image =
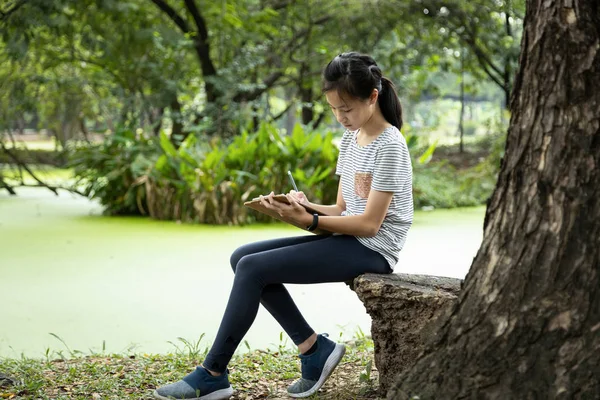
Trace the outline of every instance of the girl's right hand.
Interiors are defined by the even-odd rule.
[[[288,193],[295,198],[297,202],[303,205],[309,206],[310,204],[304,193],[305,192],[292,190]]]

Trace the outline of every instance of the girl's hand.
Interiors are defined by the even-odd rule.
[[[299,203],[308,206],[310,205],[310,203],[306,197],[304,193],[305,192],[300,191],[296,192],[295,190],[291,190],[288,195],[290,195]]]
[[[312,223],[312,215],[306,211],[292,195],[288,194],[286,196],[291,204],[286,204],[273,199],[274,192],[272,192],[266,196],[261,195],[259,198],[262,205],[266,208],[277,212],[281,217],[292,220],[300,224],[308,226]]]

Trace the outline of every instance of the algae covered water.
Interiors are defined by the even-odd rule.
[[[204,345],[208,345],[215,334],[228,298],[233,276],[229,263],[229,256],[235,248],[247,242],[290,235],[302,235],[307,233],[285,225],[230,227],[188,225],[138,218],[102,217],[100,206],[89,200],[66,193],[56,196],[46,190],[23,188],[15,198],[0,192],[0,357],[43,356],[47,349],[69,353],[59,338],[72,350],[89,351],[162,353],[174,351],[179,337],[193,342],[205,333]],[[418,212],[396,271],[464,277],[481,242],[484,208]],[[332,336],[352,337],[357,332],[369,333],[370,319],[356,295],[341,284],[289,285],[289,290],[308,321],[319,332],[328,332]],[[263,308],[245,339],[253,349],[279,346],[281,328]]]

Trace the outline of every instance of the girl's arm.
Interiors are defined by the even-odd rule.
[[[319,220],[318,227],[331,232],[349,235],[367,237],[372,237],[376,235],[386,215],[393,196],[393,192],[389,192],[379,191],[372,189],[369,195],[364,213],[360,215],[346,216],[318,216]],[[298,193],[290,194],[286,195],[291,203],[286,204],[273,200],[274,193],[272,192],[268,195],[259,197],[262,205],[277,212],[280,216],[290,218],[307,227],[311,225],[314,217],[298,202]],[[339,207],[337,204],[329,207]]]
[[[368,199],[364,214],[351,216],[319,216],[319,220],[318,227],[331,232],[356,236],[368,237],[372,237],[376,235],[386,215],[393,196],[393,192],[386,192],[371,190]],[[309,217],[304,220],[310,225]]]
[[[321,205],[313,203],[307,201],[308,205],[312,208],[324,214],[331,216],[340,216],[342,212],[346,210],[346,204],[343,198],[342,194],[341,183],[341,179],[340,179],[337,196],[336,204],[332,205]]]

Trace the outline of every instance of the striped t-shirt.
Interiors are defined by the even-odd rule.
[[[403,246],[413,218],[412,175],[411,161],[405,139],[397,128],[392,126],[386,129],[372,142],[365,146],[359,146],[357,142],[358,131],[346,131],[341,139],[339,156],[336,170],[336,174],[341,176],[342,195],[346,204],[346,209],[341,215],[359,215],[365,212],[368,196],[371,189],[388,192],[393,192],[392,200],[380,229],[374,237],[356,237],[363,245],[383,255],[393,270],[398,261],[399,253]]]

